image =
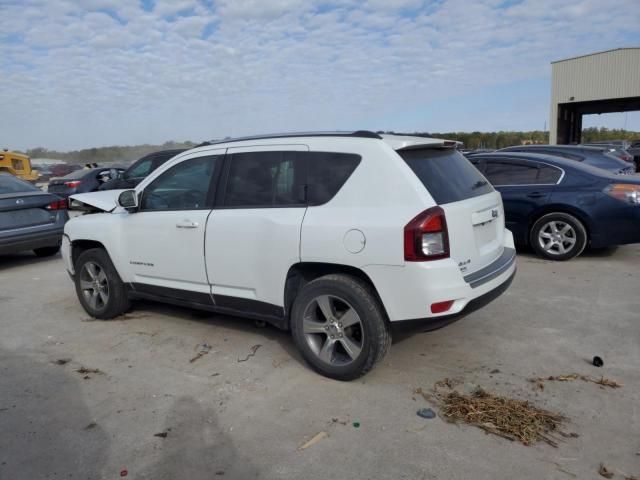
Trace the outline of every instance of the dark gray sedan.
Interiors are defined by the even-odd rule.
[[[77,170],[61,178],[51,178],[47,187],[48,192],[54,193],[62,197],[67,198],[71,195],[96,191],[99,187],[107,182],[118,178],[125,170],[123,167],[117,166]]]
[[[33,250],[37,256],[46,256],[55,255],[60,249],[64,226],[69,217],[67,211],[67,201],[56,195],[43,192],[34,186],[11,175],[0,173],[0,254],[5,254],[28,250]]]

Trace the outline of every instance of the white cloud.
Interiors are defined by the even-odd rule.
[[[528,0],[502,10],[497,0],[446,0],[437,4],[414,0],[384,1],[335,0],[328,5],[314,0],[220,0],[209,10],[201,0],[157,1],[152,12],[143,11],[138,3],[124,0],[89,0],[85,2],[30,0],[0,2],[3,29],[0,38],[0,63],[3,73],[0,96],[3,112],[0,123],[4,143],[23,148],[39,145],[58,148],[164,141],[170,139],[203,139],[277,130],[355,128],[372,128],[441,130],[439,105],[458,102],[497,86],[537,80],[542,87],[525,100],[527,105],[547,104],[550,60],[640,42],[640,15],[635,0],[612,0],[606,10],[593,0],[568,0],[560,4],[551,0]],[[471,111],[458,123],[478,129],[509,128],[508,111],[513,112],[512,124],[521,129],[528,112],[513,105],[499,104],[500,113]],[[531,114],[531,128],[539,128],[539,110]],[[207,38],[200,37],[205,27],[213,29]],[[502,102],[500,94],[486,101]]]

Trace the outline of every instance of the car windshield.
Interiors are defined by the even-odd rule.
[[[401,150],[396,152],[401,156],[427,189],[435,201],[439,204],[445,204],[483,195],[492,192],[493,188],[475,167],[459,152],[453,149],[419,149]]]
[[[34,186],[15,177],[8,175],[0,175],[0,194],[21,193],[21,192],[38,191],[39,189]]]

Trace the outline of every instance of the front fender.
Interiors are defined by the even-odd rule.
[[[63,249],[65,249],[65,242],[68,242],[67,252],[62,255],[66,257],[65,264],[69,273],[74,274],[73,263],[73,247],[81,242],[95,242],[101,244],[105,249],[122,280],[126,282],[130,281],[130,274],[124,251],[125,247],[122,234],[122,215],[129,215],[124,211],[123,213],[100,213],[83,215],[70,219],[65,226],[63,241]]]

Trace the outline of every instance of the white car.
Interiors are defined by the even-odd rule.
[[[72,203],[96,213],[75,217],[66,224],[62,250],[66,267],[74,280],[79,301],[89,314],[100,319],[114,318],[130,308],[130,299],[144,298],[266,321],[282,329],[290,329],[301,354],[315,370],[329,377],[346,380],[364,375],[385,355],[391,342],[390,324],[412,320],[441,325],[482,306],[503,292],[513,280],[516,268],[512,234],[505,228],[501,196],[455,148],[455,142],[419,137],[384,135],[361,131],[351,133],[306,133],[245,138],[204,145],[180,154],[163,165],[132,190],[116,190],[72,196]]]

